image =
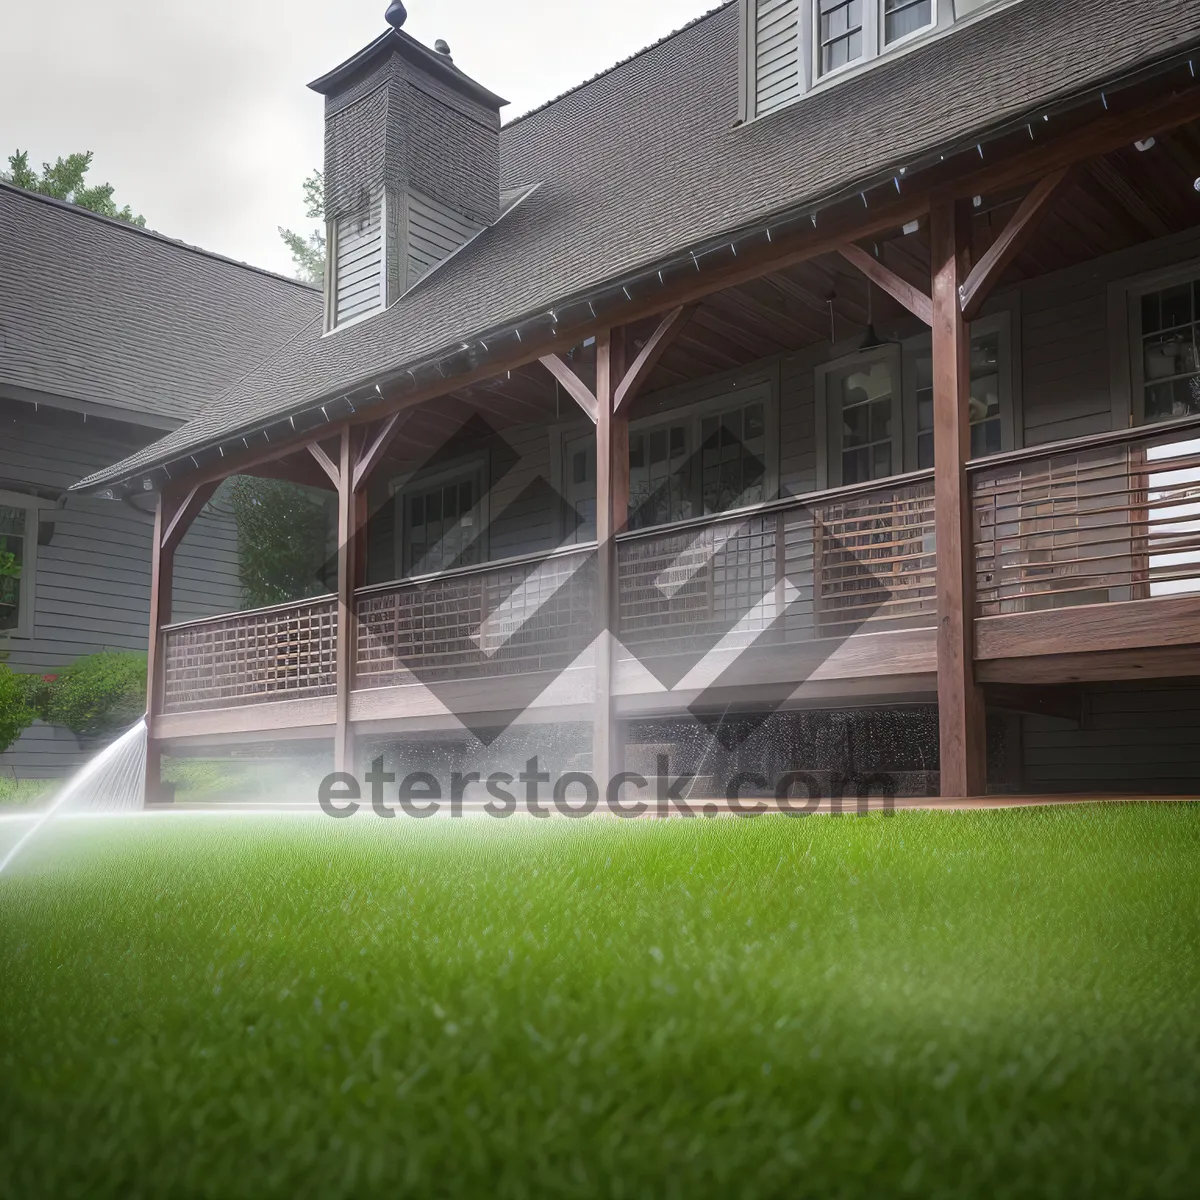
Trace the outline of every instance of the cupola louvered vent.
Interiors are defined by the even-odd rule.
[[[333,231],[332,326],[336,327],[385,307],[386,300],[384,265],[384,203],[382,194],[358,213],[338,220]]]

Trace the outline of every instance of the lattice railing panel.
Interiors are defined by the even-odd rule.
[[[936,600],[932,481],[923,480],[890,488],[877,488],[807,504],[802,502],[764,512],[675,529],[668,528],[622,541],[619,549],[621,641],[638,654],[692,654],[710,649],[716,640],[766,644],[850,635],[866,625],[874,629],[926,627],[936,623]]]
[[[179,626],[164,631],[164,712],[171,713],[193,712],[262,702],[325,696],[336,692],[336,602],[326,599]]]
[[[936,546],[934,532],[934,482],[922,481],[913,484],[876,490],[827,502],[814,508],[818,632],[823,636],[845,636],[867,623],[874,629],[930,626],[936,623]]]
[[[369,591],[357,598],[356,688],[392,687],[410,680],[410,673],[425,683],[560,671],[569,666],[592,642],[596,634],[594,549],[535,561],[493,566]]]
[[[755,640],[772,624],[778,611],[776,592],[779,518],[772,514],[664,530],[618,544],[620,638],[625,645],[642,656],[703,653],[714,639],[728,636],[734,625],[747,642]]]
[[[982,616],[1139,599],[1200,591],[1200,442],[1193,431],[1173,438],[1131,437],[1128,442],[1078,451],[1062,451],[974,472],[972,486],[977,582],[977,614]]]

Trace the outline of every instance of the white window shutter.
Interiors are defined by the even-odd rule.
[[[749,0],[751,7],[749,27],[749,89],[753,116],[761,116],[794,101],[801,93],[803,84],[801,56],[801,4],[811,0]]]
[[[336,259],[332,284],[333,318],[333,328],[384,307],[384,265],[383,198],[381,193],[366,209],[337,221],[335,236]]]

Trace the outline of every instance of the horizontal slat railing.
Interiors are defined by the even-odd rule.
[[[363,590],[356,597],[358,626],[355,687],[364,689],[397,686],[416,678],[425,684],[565,670],[591,643],[595,635],[595,546],[586,546],[546,555],[531,556]]]
[[[164,631],[164,713],[187,713],[274,701],[328,696],[336,691],[336,601],[333,596],[166,627]]]
[[[860,632],[931,627],[936,623],[935,559],[933,536],[933,486],[930,472],[859,488],[844,488],[715,518],[625,535],[619,540],[620,636],[625,647],[640,657],[704,654],[715,645],[779,644],[848,636]]]
[[[1193,420],[1105,435],[1082,442],[971,464],[977,583],[977,616],[993,616],[1091,604],[1130,601],[1200,591],[1200,424]]]

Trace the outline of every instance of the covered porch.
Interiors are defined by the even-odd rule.
[[[388,408],[329,416],[265,460],[229,464],[324,489],[337,498],[336,589],[268,608],[173,625],[169,620],[170,554],[229,468],[163,497],[151,695],[153,742],[161,747],[277,737],[333,737],[339,769],[354,771],[357,738],[501,723],[593,722],[593,771],[623,770],[622,729],[629,720],[789,707],[938,703],[943,796],[985,793],[986,709],[1040,713],[1081,683],[1200,676],[1200,364],[1195,353],[1200,271],[1200,145],[1192,90],[1163,101],[1134,97],[1076,117],[1062,134],[987,164],[930,167],[928,187],[896,178],[892,198],[863,192],[801,230],[782,227],[673,286],[621,323],[552,327],[508,356],[508,365],[407,381]]]

